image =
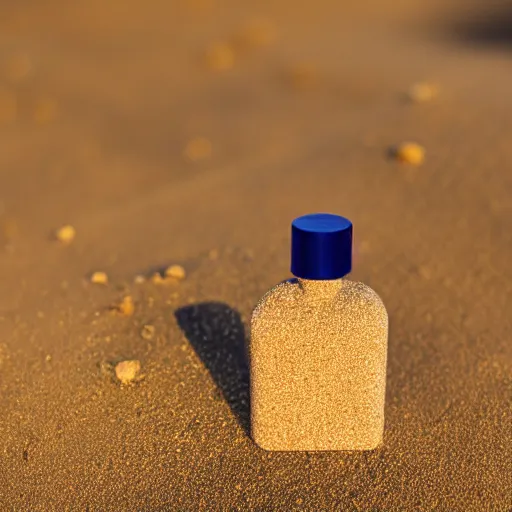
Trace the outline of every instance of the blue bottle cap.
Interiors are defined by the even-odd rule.
[[[352,252],[352,223],[347,219],[337,215],[322,213],[317,213],[298,217],[292,223],[292,240],[291,271],[296,277],[314,280],[327,280],[340,278],[351,272]]]

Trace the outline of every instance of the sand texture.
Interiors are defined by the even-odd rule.
[[[5,0],[0,19],[0,511],[393,511],[508,512],[512,507],[511,373],[512,149],[512,36],[510,8],[504,3],[419,1],[320,2],[205,0],[49,1]],[[251,310],[267,290],[289,276],[290,222],[295,216],[320,210],[344,215],[354,222],[354,280],[368,284],[382,299],[390,316],[384,446],[372,452],[270,453],[258,448],[248,436],[250,396],[246,352]],[[408,142],[422,147],[421,158],[396,158],[396,148]],[[411,94],[411,87],[435,83],[435,94]],[[90,281],[95,272],[106,273],[100,284]]]

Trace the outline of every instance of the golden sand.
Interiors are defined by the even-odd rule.
[[[303,62],[304,63],[299,63],[292,66],[286,70],[286,75],[288,80],[292,87],[299,90],[312,89],[318,85],[320,77],[318,70],[313,63]]]
[[[425,82],[420,82],[412,85],[409,89],[407,95],[411,102],[418,103],[423,103],[428,102],[436,98],[439,93],[439,89],[437,85],[431,83]]]
[[[235,63],[235,52],[231,45],[225,42],[215,42],[209,46],[205,53],[205,62],[209,68],[215,71],[225,71],[231,69]]]
[[[0,217],[14,219],[19,227],[9,252],[0,233],[0,511],[41,511],[305,511],[460,512],[509,511],[512,505],[510,424],[511,326],[510,319],[512,232],[510,163],[512,159],[510,50],[499,26],[511,8],[502,0],[491,4],[502,18],[492,21],[488,2],[398,2],[215,1],[208,12],[190,9],[187,2],[10,1],[0,4],[0,85],[15,93],[19,104],[16,121],[0,126]],[[250,312],[265,291],[289,273],[289,242],[284,232],[292,218],[314,208],[347,212],[358,224],[354,247],[366,239],[372,246],[357,259],[353,278],[371,285],[384,300],[390,319],[384,445],[370,452],[265,452],[248,436],[249,384],[243,348],[250,335]],[[281,42],[244,60],[235,72],[207,72],[197,65],[197,52],[210,40],[228,40],[241,24],[257,16],[274,19]],[[109,268],[121,281],[169,260],[189,263],[187,279],[170,288],[132,284],[135,309],[132,317],[103,314],[105,305],[122,298],[116,286],[96,290],[81,278],[91,270]],[[381,153],[386,144],[418,137],[435,156],[427,174],[405,165],[392,169]],[[440,75],[444,100],[405,107],[397,100],[420,73]],[[322,87],[298,95],[280,81],[288,64],[310,60],[322,73]],[[189,136],[212,136],[216,165],[184,165],[182,150]],[[33,100],[48,93],[69,109],[48,128],[32,124]],[[32,57],[35,79],[10,82],[1,65],[18,47]],[[138,360],[148,379],[124,391],[109,361]],[[47,242],[48,230],[72,220],[79,234],[68,251]],[[174,314],[192,298],[205,306],[183,331]],[[80,149],[92,138],[101,145],[101,153],[93,157]],[[139,333],[144,324],[155,325],[155,341],[145,342]],[[207,258],[211,247],[219,250],[217,262]],[[401,178],[409,170],[417,176],[412,183]],[[242,254],[249,247],[255,251],[251,262]],[[373,143],[360,144],[367,134]]]
[[[33,119],[36,123],[41,124],[45,124],[50,122],[54,120],[58,113],[58,104],[56,100],[52,98],[41,98],[36,104],[33,113]]]
[[[235,38],[238,43],[244,47],[257,47],[268,46],[276,42],[277,36],[277,29],[274,23],[270,20],[262,18],[249,20],[237,34]]]
[[[6,58],[3,64],[3,74],[8,80],[15,83],[20,82],[27,78],[31,73],[33,69],[32,60],[28,54],[19,52],[12,54]]]
[[[0,86],[0,123],[10,123],[14,122],[17,118],[18,112],[18,104],[16,95],[12,90],[5,89]]]
[[[197,137],[190,140],[185,147],[184,151],[184,155],[188,160],[193,161],[198,161],[206,159],[210,157],[212,153],[212,144],[210,140],[204,137]]]

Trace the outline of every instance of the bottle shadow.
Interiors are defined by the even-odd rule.
[[[248,436],[250,435],[250,393],[248,353],[244,326],[239,313],[225,303],[217,302],[203,302],[180,308],[174,313],[180,327],[214,380],[220,394],[229,405],[238,422]]]
[[[512,5],[509,0],[508,2],[503,2],[492,7],[482,3],[481,8],[474,10],[469,10],[465,9],[463,13],[457,13],[456,21],[448,25],[449,34],[459,40],[473,45],[477,44],[483,46],[511,47],[512,43]]]

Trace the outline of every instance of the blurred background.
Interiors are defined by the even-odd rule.
[[[6,510],[61,510],[73,503],[81,510],[505,510],[510,508],[510,438],[510,289],[512,158],[512,6],[511,2],[371,0],[359,3],[322,0],[316,2],[203,0],[45,1],[3,1],[0,12],[0,402],[5,412],[0,421],[0,501]],[[355,225],[355,278],[372,286],[387,304],[391,324],[385,448],[369,454],[267,454],[254,447],[247,434],[248,384],[245,364],[231,359],[232,344],[247,342],[251,309],[267,288],[289,275],[289,225],[294,216],[324,210],[349,217]],[[205,317],[190,315],[211,345],[199,349],[175,319],[177,309],[218,300]],[[124,359],[139,361],[144,380],[129,388],[120,388],[111,366]],[[172,264],[180,265],[187,275],[181,282],[162,286],[153,274]],[[129,296],[135,312],[115,317],[107,309]],[[98,270],[109,276],[105,287],[90,277]]]

